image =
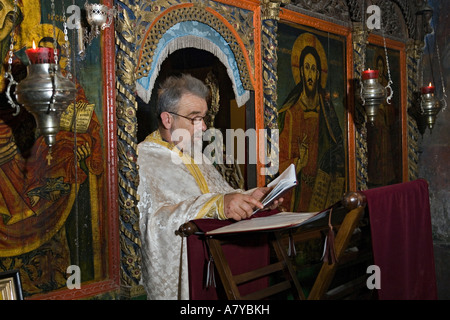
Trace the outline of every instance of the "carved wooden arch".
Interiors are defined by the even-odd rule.
[[[140,79],[147,76],[152,72],[158,72],[151,68],[156,66],[153,60],[155,51],[158,46],[161,39],[167,31],[178,23],[194,21],[202,23],[208,26],[217,32],[227,43],[234,56],[242,86],[246,90],[254,90],[254,80],[250,72],[253,69],[251,60],[243,42],[231,24],[220,14],[211,8],[191,3],[187,3],[171,7],[163,12],[153,21],[148,29],[142,42],[141,48],[137,56],[136,73],[136,79]],[[212,53],[217,56],[217,52],[213,50],[207,50]],[[204,46],[198,48],[205,50]],[[195,44],[191,47],[196,47]],[[234,79],[230,79],[234,82]]]
[[[115,25],[116,93],[117,155],[118,163],[117,170],[120,244],[120,274],[121,296],[130,297],[145,294],[140,282],[141,246],[139,224],[140,215],[137,206],[139,199],[137,192],[139,181],[139,173],[137,163],[137,131],[138,127],[137,116],[138,103],[136,94],[137,81],[148,74],[154,51],[164,32],[180,21],[198,21],[214,29],[228,42],[239,70],[239,78],[244,89],[252,91],[256,105],[262,106],[261,81],[259,75],[261,70],[259,37],[260,27],[257,22],[260,18],[260,5],[253,0],[228,0],[224,2],[205,0],[180,3],[167,0],[115,0],[118,12]],[[257,128],[261,127],[262,113],[255,115]]]

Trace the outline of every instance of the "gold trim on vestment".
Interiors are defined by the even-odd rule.
[[[145,141],[154,142],[173,151],[179,155],[185,165],[197,183],[203,195],[210,192],[206,181],[202,173],[197,164],[195,164],[194,159],[190,156],[184,153],[180,150],[172,143],[167,142],[163,140],[158,129],[146,137]],[[223,205],[223,196],[224,195],[220,194],[207,201],[204,205],[199,211],[195,218],[196,219],[202,218],[206,217],[213,218],[214,211],[214,204],[217,209],[218,214],[220,219],[227,219],[224,214]]]

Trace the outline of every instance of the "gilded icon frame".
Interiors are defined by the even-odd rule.
[[[366,68],[380,69],[375,64],[375,60],[382,58],[386,69],[380,77],[383,77],[382,85],[386,86],[390,76],[392,82],[391,86],[393,93],[389,104],[386,102],[380,105],[374,125],[368,124],[366,126],[368,130],[367,142],[368,154],[368,186],[369,188],[404,182],[408,180],[408,161],[407,122],[406,61],[405,44],[401,42],[386,38],[376,34],[370,34],[368,38],[368,44],[366,50]],[[389,150],[386,150],[385,155],[375,155],[375,149],[378,149],[384,140],[378,133],[376,136],[376,144],[371,142],[371,138],[372,130],[378,126],[382,122],[389,126],[377,133],[388,132],[390,140],[389,146]],[[382,169],[372,165],[377,157],[380,162],[393,165],[393,170]],[[378,177],[385,177],[380,181],[375,181],[370,177],[375,175],[370,172],[376,172]],[[392,110],[390,118],[384,106],[389,106]],[[387,96],[388,98],[391,89],[387,89]],[[392,175],[392,179],[386,178]]]
[[[317,44],[316,48],[320,59],[325,61],[321,74],[321,86],[323,90],[323,100],[328,99],[331,112],[336,114],[336,123],[335,127],[340,129],[332,131],[340,134],[343,146],[340,150],[340,159],[335,161],[341,168],[339,174],[340,183],[336,184],[331,184],[327,192],[327,199],[324,203],[318,201],[320,197],[311,197],[310,202],[300,206],[294,205],[284,209],[288,211],[298,211],[324,208],[339,199],[345,191],[356,189],[355,137],[355,129],[353,119],[354,112],[353,89],[353,54],[351,30],[350,28],[319,19],[308,17],[302,14],[286,10],[281,10],[278,27],[279,47],[277,52],[278,56],[278,84],[277,99],[280,134],[280,171],[283,171],[282,162],[284,158],[282,154],[284,141],[283,136],[283,113],[287,109],[282,105],[288,105],[289,98],[299,87],[300,83],[294,82],[294,78],[299,76],[294,73],[294,60],[299,59],[300,53],[296,53],[295,48],[302,37],[308,35],[310,39],[305,41]],[[316,191],[318,178],[314,177],[312,185]],[[283,48],[283,30],[287,30],[286,40]],[[284,148],[294,149],[292,139],[288,138],[290,148],[286,146]],[[294,152],[286,159],[294,161]],[[293,196],[291,202],[296,202],[299,196]]]
[[[0,300],[23,300],[23,296],[20,275],[18,270],[9,270],[11,271],[1,272],[0,275]]]
[[[71,237],[85,253],[92,247],[89,257],[93,257],[89,260],[90,265],[86,264],[86,257],[71,259],[65,254],[63,267],[50,269],[59,271],[58,288],[42,286],[42,290],[27,291],[32,280],[24,267],[25,263],[21,259],[23,254],[30,261],[42,252],[46,253],[51,251],[41,249],[43,245],[50,245],[48,239],[43,237],[37,237],[28,242],[19,243],[21,251],[13,252],[14,248],[10,249],[11,253],[3,250],[3,254],[0,258],[2,275],[13,275],[5,280],[1,287],[10,292],[13,285],[19,280],[23,288],[16,297],[29,300],[50,299],[60,299],[64,300],[77,299],[103,294],[115,294],[120,288],[120,251],[118,206],[117,157],[117,138],[115,134],[117,130],[115,100],[115,37],[114,26],[104,30],[98,40],[99,45],[92,45],[88,54],[95,55],[97,50],[101,56],[101,63],[96,66],[95,70],[86,68],[87,72],[91,72],[88,80],[92,82],[97,77],[102,79],[90,87],[86,97],[95,100],[98,108],[100,139],[96,140],[101,147],[97,155],[101,153],[103,160],[99,165],[102,169],[102,180],[94,178],[101,175],[90,174],[86,181],[95,192],[101,184],[106,192],[99,193],[89,192],[90,201],[86,201],[87,205],[71,216],[77,216],[72,221],[77,221],[79,217],[83,217],[90,225],[91,221],[98,222],[99,227],[91,228],[85,242],[80,246],[78,240],[82,238],[78,228],[76,237]],[[24,59],[25,55],[24,50],[29,47],[28,41],[48,38],[53,30],[53,25],[46,20],[51,20],[50,4],[46,5],[35,0],[33,8],[33,2],[27,2],[20,8],[24,13],[27,28],[23,28],[16,34],[17,46],[15,53],[15,58],[18,62]],[[64,280],[70,276],[68,267],[83,264],[87,265],[82,271],[81,288],[74,290],[70,288]],[[58,222],[51,225],[56,234],[66,226],[82,226],[81,223],[68,223],[65,215]],[[84,75],[78,69],[74,76],[82,83],[86,78],[80,80]],[[57,2],[55,10],[57,14],[61,12],[63,4]],[[88,204],[93,214],[89,216],[83,213]],[[93,60],[86,59],[82,61],[77,59],[78,66],[84,63],[89,64]],[[21,228],[17,222],[18,235],[22,235],[26,227]],[[113,6],[113,0],[106,0],[102,2],[109,7]],[[55,27],[58,32],[63,21],[58,20]],[[42,228],[50,239],[54,237],[47,229]],[[33,24],[38,18],[40,22],[42,15],[46,18],[42,23]],[[69,216],[72,208],[67,205],[68,209],[63,211]],[[37,178],[42,171],[31,171]],[[13,273],[13,268],[20,268],[21,280],[19,276],[19,271]],[[84,269],[88,270],[92,275],[84,276]],[[62,31],[57,33],[58,41],[63,35]],[[75,204],[78,196],[74,196],[70,199]],[[26,136],[29,132],[22,131],[19,135]],[[29,30],[33,30],[33,36],[26,34]],[[82,184],[76,180],[77,188]],[[82,5],[82,0],[78,0],[78,5]],[[43,212],[49,211],[47,206]],[[41,276],[37,279],[47,279]],[[59,60],[63,65],[63,59]],[[13,199],[20,197],[9,197]]]

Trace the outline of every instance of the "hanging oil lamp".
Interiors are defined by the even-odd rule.
[[[115,8],[109,8],[105,5],[99,4],[90,4],[86,1],[85,6],[84,4],[87,14],[87,20],[89,24],[93,27],[97,35],[100,33],[99,28],[103,30],[111,25],[115,14]]]
[[[105,5],[99,4],[90,4],[86,1],[84,6],[86,10],[86,17],[87,21],[91,27],[91,33],[86,36],[85,40],[90,44],[94,38],[100,35],[100,30],[103,30],[109,27],[112,23],[116,12],[115,8],[109,8]]]
[[[363,71],[362,75],[363,89],[362,87],[361,97],[364,105],[369,122],[373,125],[375,121],[376,116],[378,112],[379,106],[382,103],[386,96],[386,88],[381,85],[378,81],[379,71],[377,70],[372,70],[370,69]]]
[[[429,85],[421,88],[421,107],[423,114],[426,118],[426,122],[430,130],[431,131],[435,123],[437,115],[441,109],[440,103],[435,98],[435,88],[430,82]]]
[[[108,28],[112,23],[117,12],[115,8],[110,8],[105,5],[101,4],[91,4],[86,1],[84,5],[86,12],[86,19],[90,27],[90,31],[86,28],[82,27],[81,24],[77,27],[79,33],[78,36],[78,52],[81,58],[84,58],[85,54],[85,44],[90,45],[95,38],[101,34],[101,30]]]
[[[27,49],[26,53],[30,63],[27,67],[27,77],[18,84],[15,91],[17,101],[25,107],[34,117],[40,134],[44,136],[46,144],[51,148],[54,144],[56,139],[56,135],[59,131],[61,114],[76,97],[76,88],[73,82],[63,76],[57,63],[57,50],[50,48],[36,48],[33,40],[33,48]]]

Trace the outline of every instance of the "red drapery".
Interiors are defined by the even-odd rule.
[[[370,220],[374,262],[380,269],[381,288],[377,291],[379,300],[404,300],[437,299],[437,293],[431,223],[428,183],[422,179],[417,180],[363,191],[366,196]],[[205,243],[200,236],[189,236],[188,241],[190,288],[191,299],[217,299],[226,298],[221,292],[219,279],[216,274],[217,288],[205,288],[207,264],[209,257],[208,250]],[[240,273],[266,265],[269,260],[269,250],[266,237],[260,232],[257,237],[251,236],[242,240],[239,245],[225,245],[223,248],[233,274]],[[233,222],[207,219],[194,221],[201,231],[206,232]],[[242,288],[241,294],[243,295],[267,286],[267,278]]]
[[[203,236],[192,235],[187,238],[190,300],[206,300],[227,299],[216,270],[215,273],[216,287],[210,286],[206,288],[207,271],[210,258],[207,246]],[[233,235],[230,237],[239,237],[238,243],[227,243],[222,246],[226,258],[230,266],[231,271],[233,275],[239,274],[265,266],[269,264],[270,254],[270,250],[266,233],[262,232],[257,235],[250,233],[239,234],[238,236]],[[202,232],[207,232],[232,223],[232,221],[228,220],[224,221],[212,219],[199,219],[193,221]],[[268,277],[265,277],[239,286],[241,296],[248,294],[268,286]],[[270,211],[260,212],[254,215],[259,217],[274,214],[280,211]]]
[[[428,186],[427,182],[421,178],[417,180],[368,190],[362,192],[366,195],[370,221],[374,262],[380,269],[381,279],[381,287],[378,291],[378,299],[389,300],[437,299],[437,295],[435,271]]]

